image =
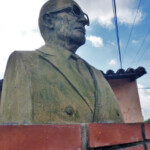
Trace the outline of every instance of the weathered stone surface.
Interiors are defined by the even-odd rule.
[[[39,24],[41,33],[45,41],[45,45],[37,50],[28,52],[27,51],[23,52],[16,51],[9,58],[5,74],[2,95],[1,112],[2,116],[1,123],[6,124],[37,124],[60,123],[98,122],[123,122],[123,120],[118,103],[110,87],[100,72],[79,57],[75,53],[78,47],[79,47],[85,43],[85,25],[89,25],[88,17],[73,0],[52,0],[47,2],[42,8],[40,13]]]

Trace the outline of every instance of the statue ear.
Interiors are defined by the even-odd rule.
[[[53,28],[54,30],[54,25],[53,25],[51,20],[52,20],[50,15],[48,14],[44,14],[43,17],[43,24],[47,27],[52,30]]]

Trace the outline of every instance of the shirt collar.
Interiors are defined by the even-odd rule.
[[[75,59],[79,59],[80,57],[76,54],[75,54],[64,48],[56,45],[51,45],[53,44],[49,45],[45,45],[41,47],[36,51],[39,51],[45,53],[47,55],[56,56],[57,57],[61,55],[67,59],[71,58],[71,57]]]

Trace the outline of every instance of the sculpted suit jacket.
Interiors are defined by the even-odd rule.
[[[1,123],[8,124],[8,123],[13,124],[13,123],[22,124],[37,124],[60,123],[103,122],[123,122],[122,114],[121,114],[119,106],[115,97],[110,87],[106,81],[101,73],[96,69],[83,60],[75,54],[73,54],[67,50],[56,46],[50,45],[52,46],[44,46],[39,49],[35,51],[28,51],[22,52],[17,51],[13,52],[9,58],[5,74],[2,93],[1,112]]]

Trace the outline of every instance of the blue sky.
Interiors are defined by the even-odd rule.
[[[125,70],[130,67],[135,69],[140,66],[144,66],[148,73],[136,81],[139,88],[139,92],[142,109],[144,119],[150,118],[150,108],[149,110],[150,102],[150,89],[140,89],[146,87],[150,87],[150,55],[150,15],[149,11],[150,1],[148,0],[141,1],[140,6],[138,12],[137,10],[140,0],[116,0],[118,21],[119,33],[123,67]],[[104,0],[106,1],[100,0],[91,1],[81,0],[77,0],[83,8],[89,15],[91,20],[92,20],[90,28],[87,28],[87,40],[86,45],[82,46],[77,53],[80,55],[91,64],[97,68],[103,70],[105,73],[109,68],[115,71],[119,69],[120,67],[118,52],[117,42],[116,38],[116,34],[113,17],[112,2],[111,0]],[[129,37],[134,20],[136,15],[136,18],[132,32],[131,36]],[[94,46],[94,38],[96,43],[96,36],[97,38],[97,45]],[[127,42],[129,38],[128,47]],[[98,45],[99,42],[99,47]]]
[[[15,50],[33,50],[43,45],[44,43],[40,35],[38,27],[38,17],[41,6],[47,1],[45,0],[26,0],[22,1],[18,0],[8,0],[2,2],[0,6],[0,42],[1,40],[0,49],[1,49],[0,60],[1,67],[0,68],[0,79],[2,79],[4,74],[5,69],[8,57]],[[77,52],[79,55],[92,65],[96,67],[97,69],[105,71],[111,69],[115,71],[120,68],[118,52],[115,29],[113,18],[112,4],[112,0],[75,0],[88,15],[89,15],[91,24],[90,27],[87,27],[87,32],[86,36],[87,40],[86,44],[80,48]],[[136,13],[139,2],[139,0],[116,0],[118,20],[120,42],[121,48],[121,52],[123,56],[123,67],[125,70],[130,67],[136,68],[140,66],[145,67],[148,73],[139,79],[137,81],[139,87],[150,87],[150,51],[148,45],[150,42],[150,33],[146,38],[144,43],[140,51],[136,57],[136,54],[140,47],[142,43],[146,33],[150,30],[150,10],[149,8],[150,4],[150,0],[141,0],[141,5],[136,17],[135,24],[127,49],[125,54],[125,49]],[[150,118],[150,90],[146,89],[139,89],[140,98],[144,119]],[[144,51],[145,52],[142,58],[141,57]]]

